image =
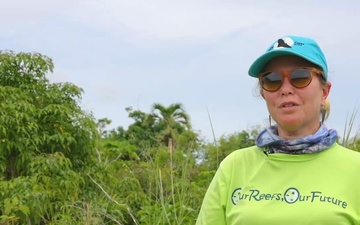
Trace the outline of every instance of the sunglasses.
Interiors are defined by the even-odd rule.
[[[284,82],[284,77],[288,77],[291,84],[292,85],[297,88],[304,88],[308,86],[311,82],[312,80],[313,74],[318,75],[320,75],[324,80],[324,76],[323,72],[313,67],[301,67],[303,68],[298,68],[290,72],[284,72],[278,73],[269,71],[265,72],[259,74],[259,79],[261,87],[265,90],[271,92],[277,91],[281,87]]]

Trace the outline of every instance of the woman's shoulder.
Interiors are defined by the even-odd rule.
[[[252,146],[240,149],[235,150],[229,154],[226,158],[230,158],[247,157],[254,156],[259,157],[257,156],[262,155],[264,154],[262,150],[258,146],[254,145],[256,146]]]
[[[338,157],[349,160],[355,160],[360,162],[360,152],[358,152],[343,146],[337,143],[335,143],[331,148],[331,149],[337,156]]]
[[[221,167],[225,168],[226,167],[232,167],[236,166],[237,167],[245,165],[252,165],[256,164],[259,165],[261,161],[268,161],[268,156],[264,153],[263,149],[256,146],[252,146],[250,147],[244,148],[236,150],[229,154],[221,163]],[[358,165],[360,169],[360,152],[355,151],[345,147],[337,143],[335,144],[314,158],[316,158],[319,156],[324,156],[324,159],[329,160],[334,160],[338,162],[350,163],[352,165]],[[288,160],[289,156],[283,155],[284,158]]]
[[[338,143],[335,143],[331,148],[337,152],[343,154],[356,157],[360,157],[360,152],[355,151],[355,150],[350,149]]]
[[[231,165],[235,163],[238,165],[251,163],[255,161],[257,162],[263,158],[267,158],[264,152],[259,147],[255,146],[251,146],[251,147],[244,148],[232,151],[227,157],[226,155],[225,159],[220,163],[224,166],[225,165]]]

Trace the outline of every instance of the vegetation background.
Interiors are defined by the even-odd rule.
[[[181,103],[175,103],[168,106],[154,103],[150,112],[144,112],[127,108],[128,116],[134,121],[127,129],[120,127],[110,130],[106,130],[111,121],[107,118],[96,120],[93,115],[81,109],[80,104],[83,90],[70,83],[50,83],[46,76],[53,71],[54,65],[52,59],[39,53],[17,53],[10,51],[0,51],[0,224],[75,224],[127,224],[161,225],[168,224],[194,224],[205,192],[221,160],[232,151],[253,145],[256,136],[262,128],[257,126],[250,130],[240,131],[214,139],[211,144],[204,140],[192,128],[190,118]],[[360,150],[356,132],[354,137],[350,136],[358,110],[354,110],[345,126],[342,144],[356,151]]]

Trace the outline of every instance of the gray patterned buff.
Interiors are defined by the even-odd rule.
[[[328,129],[323,123],[315,134],[298,139],[291,140],[287,140],[277,135],[277,126],[272,126],[269,128],[267,128],[260,133],[256,140],[256,145],[260,148],[265,148],[267,153],[274,153],[297,154],[306,154],[318,152],[322,151],[330,147],[336,142],[338,135],[337,131],[332,129]]]

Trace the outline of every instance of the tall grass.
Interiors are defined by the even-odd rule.
[[[146,205],[144,205],[138,214],[140,224],[145,225],[186,225],[194,224],[200,205],[202,198],[202,192],[199,194],[197,187],[192,181],[192,174],[194,171],[194,159],[191,154],[186,154],[186,152],[179,149],[169,149],[160,147],[156,149],[156,154],[147,154],[146,159],[147,177],[147,181],[141,183],[146,190],[147,197],[151,201]]]
[[[207,112],[209,120],[209,122],[210,124],[213,137],[214,144],[216,147],[216,154],[217,158],[216,156],[217,159],[216,164],[218,168],[219,166],[219,148],[217,143],[217,139],[215,134],[213,126],[212,121],[208,108],[206,107]]]
[[[355,107],[350,115],[350,117],[348,113],[347,115],[344,128],[343,137],[341,141],[340,140],[340,144],[346,147],[349,147],[354,144],[359,137],[360,133],[360,127],[359,125],[356,129],[355,125],[356,116],[357,116],[359,108],[357,107]],[[355,128],[356,130],[354,131]]]

